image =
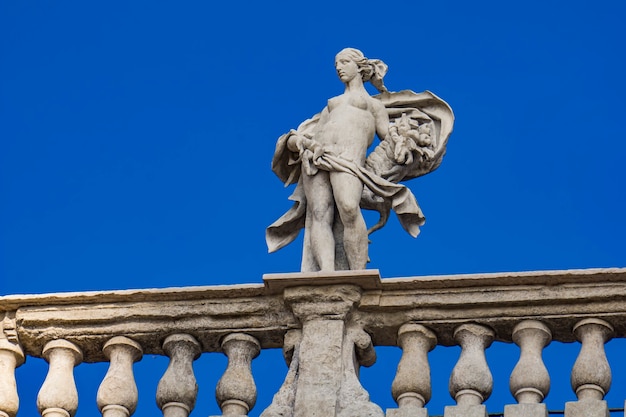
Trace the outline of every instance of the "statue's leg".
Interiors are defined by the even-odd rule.
[[[365,269],[368,257],[367,253],[368,249],[368,242],[366,225],[360,209],[360,202],[363,189],[363,185],[361,181],[351,174],[339,172],[330,172],[330,178],[334,199],[344,230],[343,239],[345,251],[351,270]]]
[[[335,262],[335,248],[332,227],[334,216],[334,201],[328,172],[320,170],[314,175],[310,176],[302,171],[302,183],[305,193],[307,201],[307,213],[306,224],[311,252],[321,271],[333,271]]]
[[[336,208],[335,209],[333,225],[333,235],[335,243],[335,270],[338,271],[346,270],[350,270],[350,268],[347,257],[345,251],[343,239],[344,235],[344,228],[339,215]]]

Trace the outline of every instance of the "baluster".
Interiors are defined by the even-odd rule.
[[[260,353],[260,344],[254,337],[241,333],[234,333],[225,337],[221,344],[224,352],[228,358],[228,365],[225,372],[219,381],[216,388],[216,397],[222,411],[223,415],[233,415],[246,416],[255,404],[257,395],[256,386],[254,382],[251,370],[251,361]]]
[[[51,341],[46,344],[41,355],[49,362],[48,374],[38,394],[37,401],[38,409],[42,417],[70,417],[74,415],[78,406],[78,394],[72,369],[82,361],[82,351],[75,345],[68,341],[60,339]]]
[[[490,396],[493,385],[493,379],[485,358],[485,349],[490,346],[495,335],[492,330],[484,326],[476,324],[463,324],[455,329],[454,338],[461,347],[461,355],[452,372],[449,384],[449,391],[457,403],[457,406],[446,406],[444,413],[445,417],[487,417],[486,407],[482,403]]]
[[[158,406],[162,410],[164,417],[187,417],[193,409],[195,405],[198,388],[192,365],[193,361],[200,356],[200,345],[193,336],[186,334],[175,334],[167,337],[163,343],[163,349],[170,359],[168,367],[158,385],[156,396]]]
[[[548,416],[546,405],[541,403],[550,390],[550,377],[542,358],[542,349],[550,343],[552,335],[548,327],[539,321],[531,320],[524,320],[514,327],[512,334],[512,339],[520,348],[520,359],[511,373],[510,382],[510,390],[519,404],[506,405],[504,412],[505,417],[527,417]]]
[[[0,412],[0,417],[15,417],[19,407],[19,400],[15,376],[15,368],[24,363],[24,354],[19,344],[9,342],[9,340],[0,338]],[[0,331],[0,337],[2,337],[2,333]]]
[[[581,344],[581,348],[572,370],[571,383],[579,401],[566,403],[565,412],[565,417],[582,417],[609,416],[608,407],[603,398],[608,393],[611,383],[611,370],[605,354],[604,345],[611,337],[614,328],[604,320],[591,318],[582,320],[574,326],[573,333]]]
[[[392,395],[399,407],[398,409],[387,409],[386,417],[399,417],[403,416],[424,417],[428,415],[424,405],[431,399],[431,387],[430,368],[427,354],[436,346],[437,340],[436,335],[430,330],[422,325],[414,323],[406,323],[399,328],[398,335],[398,344],[402,349],[402,354],[392,386]]]
[[[134,413],[138,399],[138,392],[133,373],[133,363],[141,359],[143,351],[140,345],[136,342],[126,337],[120,336],[116,336],[111,339],[104,345],[103,350],[105,356],[110,362],[109,368],[97,392],[97,405],[104,417],[128,417]]]

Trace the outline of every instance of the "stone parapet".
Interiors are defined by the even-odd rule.
[[[352,410],[366,410],[371,417],[384,415],[358,383],[359,368],[375,362],[375,346],[400,346],[404,352],[392,392],[399,408],[388,410],[387,415],[424,415],[430,395],[428,352],[436,345],[462,345],[462,352],[451,378],[451,393],[458,403],[447,408],[446,414],[484,413],[483,403],[492,389],[484,353],[492,341],[515,342],[523,351],[511,381],[511,390],[519,404],[504,411],[508,415],[523,416],[546,412],[542,402],[551,383],[541,359],[542,349],[552,341],[581,343],[581,352],[571,375],[578,401],[567,404],[567,415],[584,414],[592,402],[600,415],[607,409],[603,398],[610,388],[611,374],[602,345],[612,338],[626,336],[626,268],[416,277],[381,279],[377,270],[264,275],[262,284],[0,296],[0,354],[5,359],[0,370],[0,380],[5,386],[0,393],[6,408],[0,407],[0,416],[14,416],[17,408],[14,368],[21,365],[25,356],[50,359],[50,377],[72,382],[72,367],[81,362],[111,362],[111,374],[132,375],[132,363],[140,353],[170,356],[171,364],[158,392],[159,406],[170,413],[190,413],[196,398],[195,378],[187,372],[184,388],[177,388],[174,379],[200,355],[211,352],[224,352],[232,362],[219,387],[220,403],[229,414],[246,414],[253,405],[255,385],[250,372],[250,363],[261,349],[283,348],[290,367],[283,386],[264,417],[271,417],[275,410],[290,410],[299,416],[318,416],[310,407],[318,400],[333,406],[319,409],[334,415],[345,415]],[[46,386],[41,395],[41,408],[72,414],[74,404],[65,404]],[[122,407],[131,413],[134,399],[117,398],[113,391],[102,403],[102,408]],[[112,355],[111,341],[122,341],[119,354]],[[475,382],[467,369],[479,369],[483,376]],[[247,393],[236,392],[243,385]]]

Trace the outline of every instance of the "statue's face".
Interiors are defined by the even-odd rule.
[[[338,75],[341,81],[345,83],[349,82],[357,76],[360,76],[358,65],[350,57],[345,54],[339,54],[336,56],[335,63],[335,67]]]

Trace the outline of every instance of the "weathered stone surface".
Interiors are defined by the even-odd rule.
[[[284,293],[284,298],[285,302],[292,310],[295,315],[303,324],[303,331],[305,323],[317,318],[343,320],[349,312],[351,312],[361,297],[361,291],[359,287],[355,285],[347,284],[344,285],[338,284],[337,285],[321,286],[311,286],[291,287],[286,289]]]
[[[202,352],[221,352],[221,340],[235,330],[242,329],[259,340],[265,348],[281,347],[284,334],[288,329],[297,327],[297,321],[280,296],[268,296],[262,284],[244,285],[112,291],[0,297],[0,311],[18,306],[13,313],[19,316],[21,341],[26,354],[41,357],[41,350],[48,341],[63,337],[80,347],[84,351],[85,362],[106,361],[101,348],[111,337],[123,334],[138,342],[146,354],[164,354],[162,343],[167,336],[178,333],[190,334],[200,342]]]
[[[338,395],[338,400],[337,404],[338,408],[337,417],[385,417],[382,409],[371,401],[368,393],[359,382],[359,369],[360,365],[369,366],[375,363],[375,356],[369,335],[357,324],[350,323],[347,327],[342,350],[342,364],[343,374],[341,384]],[[359,355],[359,352],[367,351],[369,346],[369,355]],[[359,361],[359,357],[364,357],[368,358],[366,363]]]
[[[418,407],[407,407],[403,408],[386,409],[386,417],[428,417],[428,411],[426,408]]]
[[[11,312],[19,324],[13,331],[26,355],[41,357],[43,346],[52,339],[65,338],[81,348],[86,362],[105,361],[101,346],[112,337],[124,334],[141,344],[145,354],[164,354],[161,344],[168,335],[178,333],[190,334],[200,342],[202,352],[221,352],[220,340],[228,334],[243,329],[261,343],[262,348],[280,348],[286,331],[301,326],[280,292],[273,295],[263,284],[242,285],[27,295],[0,296],[0,312]],[[496,331],[496,340],[511,342],[513,328],[523,319],[540,318],[553,334],[553,339],[564,342],[576,341],[571,329],[583,317],[593,316],[606,321],[614,327],[616,334],[626,334],[626,268],[601,269],[392,278],[381,279],[381,289],[364,289],[357,307],[352,313],[354,320],[362,324],[372,336],[374,345],[396,346],[399,327],[412,320],[435,331],[440,345],[450,346],[456,344],[452,336],[455,328],[462,323],[475,322],[487,325]]]
[[[264,417],[292,416],[298,399],[307,402],[321,400],[298,393],[298,386],[304,383],[323,398],[335,398],[333,409],[320,408],[331,415],[382,416],[382,411],[372,403],[358,381],[359,366],[374,363],[374,345],[398,346],[398,331],[408,324],[416,328],[428,328],[435,336],[439,345],[455,345],[455,330],[475,326],[493,330],[493,339],[518,343],[531,359],[522,367],[532,371],[530,377],[518,377],[513,387],[516,394],[530,387],[531,396],[519,396],[519,402],[540,400],[548,386],[539,366],[541,347],[551,332],[554,340],[563,342],[582,341],[580,362],[573,373],[574,386],[580,400],[567,406],[571,413],[591,407],[602,412],[607,404],[600,400],[610,387],[610,373],[603,350],[604,342],[612,335],[626,335],[626,269],[595,269],[595,270],[463,275],[436,277],[418,277],[371,280],[371,272],[348,271],[340,280],[337,273],[312,275],[304,274],[306,285],[298,285],[298,273],[279,283],[282,289],[270,288],[260,284],[242,286],[100,292],[0,297],[3,331],[0,337],[0,348],[10,361],[0,364],[0,378],[10,382],[15,351],[1,346],[20,347],[26,355],[51,358],[49,379],[57,381],[44,383],[39,403],[50,416],[67,416],[74,412],[77,400],[72,392],[72,367],[81,360],[82,350],[86,361],[104,361],[103,345],[113,337],[124,334],[139,344],[145,353],[164,354],[168,350],[161,345],[172,334],[185,333],[197,340],[198,352],[219,352],[226,335],[243,332],[257,340],[260,348],[282,347],[290,367],[284,383],[273,404],[264,413]],[[424,409],[416,405],[429,395],[414,382],[398,390],[398,403],[408,402],[405,407],[388,411],[389,415],[423,414]],[[447,410],[448,415],[482,415],[486,410],[479,404],[460,404]],[[170,417],[184,417],[191,402],[184,399],[172,402]],[[0,390],[7,399],[4,414],[10,415],[16,407],[14,398]],[[543,408],[521,404],[509,412],[514,413]],[[482,388],[468,386],[483,397]],[[53,358],[52,351],[58,351],[61,359]],[[418,350],[423,357],[427,349],[423,346]],[[321,369],[314,368],[314,363],[322,363]],[[322,386],[327,382],[333,389]]]
[[[360,325],[350,320],[351,313],[357,305],[363,290],[356,285],[353,278],[348,277],[345,283],[325,286],[309,286],[287,287],[284,292],[285,303],[290,307],[302,325],[302,332],[290,332],[285,341],[285,355],[290,363],[289,371],[283,385],[270,406],[263,413],[263,417],[284,416],[309,417],[336,416],[341,417],[383,417],[383,412],[378,406],[370,402],[368,393],[362,387],[358,378],[360,365],[369,366],[375,362],[375,353],[370,337]]]
[[[24,363],[25,357],[22,349],[20,345],[16,330],[16,322],[14,312],[0,312],[0,317],[4,317],[0,322],[0,417],[15,417],[19,408],[19,399],[17,389],[15,374],[15,369]]]
[[[0,338],[0,417],[15,417],[18,411],[19,405],[19,400],[16,383],[15,374],[15,368],[24,362],[24,355],[19,345],[12,344],[5,339]]]
[[[488,417],[487,410],[484,405],[473,405],[463,404],[465,405],[447,406],[444,409],[444,417]]]
[[[610,415],[607,403],[604,400],[590,399],[583,400],[565,403],[565,410],[564,417],[610,417]]]
[[[573,328],[573,332],[578,340],[581,342],[581,349],[572,369],[571,380],[571,385],[579,400],[589,399],[602,400],[609,391],[612,379],[610,367],[605,354],[604,345],[611,337],[614,330],[612,326],[606,321],[594,318],[586,318],[577,323]]]
[[[400,408],[422,408],[431,399],[430,366],[426,354],[436,346],[437,340],[436,335],[429,329],[419,324],[413,323],[406,323],[401,326],[398,332],[398,344],[403,351],[392,386],[392,396]]]
[[[316,319],[303,324],[303,338],[300,349],[298,376],[294,412],[295,417],[312,417],[333,416],[337,415],[337,395],[340,387],[342,375],[342,351],[344,332],[344,323],[339,320],[330,320]],[[324,342],[320,343],[320,335],[324,335]]]
[[[551,330],[554,340],[565,342],[576,341],[572,329],[581,317],[591,315],[605,320],[614,326],[616,334],[626,334],[626,268],[608,268],[600,269],[459,275],[398,278],[382,279],[382,290],[365,292],[355,315],[358,320],[366,323],[376,345],[394,345],[398,329],[406,321],[416,321],[432,329],[437,335],[439,344],[449,346],[456,344],[452,336],[455,327],[462,323],[475,322],[487,325],[495,331],[497,340],[512,342],[512,330],[519,321],[530,318],[540,319]]]
[[[460,357],[452,372],[449,383],[449,391],[459,406],[470,405],[479,405],[489,398],[493,387],[493,379],[485,357],[485,349],[490,346],[495,335],[493,331],[487,327],[475,324],[463,324],[454,330],[454,338],[462,348]]]
[[[524,320],[515,326],[513,330],[513,340],[521,349],[519,360],[511,374],[510,381],[510,391],[519,403],[541,403],[548,393],[550,386],[550,377],[542,359],[542,349],[549,344],[551,340],[551,333],[548,327],[536,320]]]
[[[504,412],[504,417],[548,417],[548,413],[547,406],[542,403],[521,403],[519,404],[515,404],[505,405]]]
[[[156,395],[157,404],[163,413],[164,417],[187,417],[194,407],[197,395],[198,388],[192,365],[193,361],[199,357],[200,353],[200,344],[191,336],[187,334],[175,334],[167,337],[163,343],[163,349],[170,359],[167,370],[159,382]]]
[[[105,356],[110,362],[108,370],[98,390],[96,399],[99,408],[104,417],[127,417],[133,414],[136,408],[138,400],[138,391],[134,376],[133,367],[133,363],[141,359],[143,353],[140,345],[136,342],[124,336],[116,336],[109,340],[103,347],[103,351]]]
[[[351,284],[356,285],[364,290],[372,290],[381,289],[382,285],[379,271],[375,269],[370,270],[321,272],[269,274],[264,274],[263,279],[267,291],[271,294],[281,294],[286,288],[300,286],[325,286],[339,284]]]
[[[262,412],[261,417],[291,417],[294,415],[296,391],[297,391],[299,371],[299,349],[302,338],[302,334],[301,330],[291,330],[285,336],[285,341],[283,349],[283,353],[287,361],[289,368],[285,379],[279,390],[274,396],[272,402],[268,408]]]
[[[66,340],[61,339],[48,342],[43,349],[42,355],[48,361],[49,365],[48,373],[45,380],[40,389],[37,398],[37,406],[39,411],[42,416],[51,417],[64,417],[73,416],[76,412],[79,400],[73,372],[73,368],[82,361],[82,353],[80,349],[72,343]]]
[[[302,325],[302,339],[299,346],[299,356],[298,379],[296,387],[294,410],[294,417],[313,417],[334,416],[338,414],[338,395],[342,384],[344,359],[343,359],[344,339],[346,335],[346,326],[344,320],[360,298],[361,293],[358,287],[351,285],[334,285],[321,287],[294,287],[285,289],[285,299]]]
[[[222,343],[222,348],[228,359],[228,366],[224,374],[220,379],[216,388],[216,396],[219,405],[224,415],[247,415],[249,411],[253,408],[256,402],[257,392],[251,369],[251,362],[253,358],[257,357],[260,351],[260,343],[253,337],[244,333],[232,333],[225,337]]]

